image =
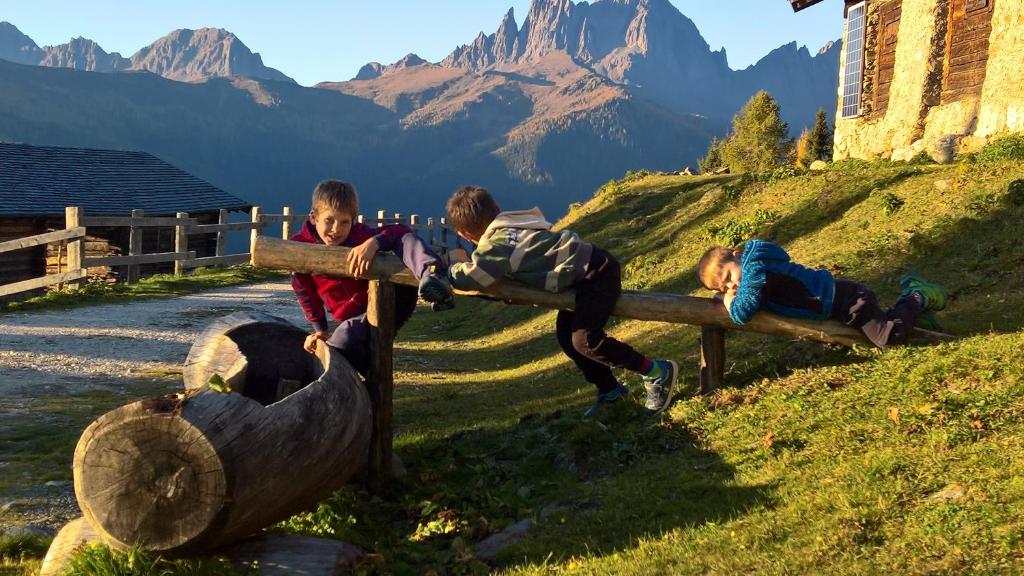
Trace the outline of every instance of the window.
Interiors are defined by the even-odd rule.
[[[847,118],[858,116],[860,112],[860,106],[862,83],[866,9],[866,3],[862,2],[850,8],[847,13],[847,39],[845,51],[846,61],[843,78],[842,117]]]

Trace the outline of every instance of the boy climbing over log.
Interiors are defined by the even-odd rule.
[[[396,329],[402,326],[415,310],[417,294],[432,305],[434,310],[447,310],[454,306],[453,294],[446,276],[446,265],[410,228],[401,224],[384,226],[378,229],[356,221],[359,207],[357,192],[351,184],[336,180],[324,180],[313,191],[311,212],[300,232],[291,237],[292,241],[350,247],[347,258],[351,273],[356,276],[367,273],[378,250],[390,251],[399,256],[420,282],[418,290],[402,285],[395,286],[396,307],[395,311]],[[365,375],[369,364],[370,327],[366,316],[368,297],[368,281],[352,277],[337,277],[295,273],[292,277],[292,286],[301,307],[315,330],[305,339],[304,348],[310,352],[315,352],[317,340],[322,340],[340,351],[358,372]],[[340,323],[330,335],[325,309]]]
[[[759,308],[784,316],[819,320],[834,319],[858,329],[878,348],[905,344],[914,325],[937,331],[942,329],[933,313],[945,308],[947,295],[944,288],[913,275],[905,275],[900,280],[901,294],[895,305],[887,310],[882,309],[874,292],[862,283],[834,278],[828,270],[811,269],[791,261],[785,250],[773,243],[761,240],[750,240],[741,251],[717,246],[707,250],[698,264],[698,275],[703,285],[710,290],[719,292],[733,322],[745,325]]]
[[[618,261],[605,250],[581,240],[579,236],[569,230],[553,231],[539,209],[503,212],[486,189],[467,185],[451,196],[447,204],[449,220],[459,236],[476,245],[471,260],[452,264],[448,271],[452,287],[465,290],[483,290],[506,277],[555,293],[573,289],[575,293],[574,311],[558,311],[556,323],[556,336],[561,348],[583,373],[585,379],[597,387],[597,400],[583,415],[588,418],[607,404],[617,401],[628,394],[626,387],[616,379],[609,366],[630,370],[642,375],[647,393],[645,408],[650,415],[660,413],[668,407],[678,372],[678,365],[670,360],[653,360],[606,334],[604,328],[621,293],[621,271]]]

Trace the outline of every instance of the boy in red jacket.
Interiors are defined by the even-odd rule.
[[[447,279],[446,266],[411,229],[403,225],[391,225],[377,229],[355,221],[358,210],[358,196],[352,184],[335,180],[324,180],[314,190],[310,215],[300,232],[291,237],[293,241],[349,247],[348,262],[353,273],[360,275],[367,272],[378,250],[390,251],[398,256],[420,281],[418,294],[436,310],[445,310],[454,307],[453,291]],[[322,340],[342,353],[358,372],[365,375],[369,362],[369,326],[366,316],[368,297],[368,281],[351,277],[337,277],[295,273],[292,277],[292,286],[306,317],[313,325],[314,331],[306,340],[304,346],[307,351],[314,352],[317,340]],[[411,287],[398,285],[395,289],[396,301],[396,330],[408,320],[416,306],[417,290]],[[341,323],[330,335],[325,310]]]

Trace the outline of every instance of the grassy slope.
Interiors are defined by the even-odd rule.
[[[894,301],[898,275],[911,269],[945,284],[955,296],[941,319],[964,340],[934,348],[847,351],[742,334],[729,337],[727,387],[709,398],[682,397],[664,422],[651,426],[625,407],[592,424],[577,418],[594,393],[559,355],[552,333],[553,313],[461,300],[458,311],[445,315],[419,314],[403,333],[396,364],[401,372],[397,400],[398,442],[417,477],[400,489],[405,498],[422,500],[404,506],[410,538],[369,539],[398,565],[459,567],[458,554],[439,561],[437,551],[470,542],[512,520],[533,514],[540,522],[529,539],[503,556],[509,572],[538,573],[561,570],[614,574],[733,572],[790,573],[878,573],[1014,572],[1023,568],[1021,463],[1022,386],[1024,243],[1019,232],[1024,197],[1007,193],[1011,182],[1024,176],[1024,165],[1006,163],[944,167],[848,164],[830,172],[744,186],[736,177],[702,178],[657,176],[609,185],[561,222],[611,250],[624,262],[627,288],[700,294],[692,267],[707,245],[751,234],[781,242],[799,260],[875,286],[884,302]],[[613,333],[648,353],[681,359],[687,392],[696,386],[696,328],[639,322],[614,322]],[[349,522],[373,523],[373,515],[355,512]],[[433,556],[409,545],[433,541]],[[367,533],[354,530],[346,536],[364,539]]]
[[[360,568],[362,572],[463,574],[485,572],[466,547],[518,520],[532,516],[538,523],[525,541],[501,555],[502,570],[512,573],[686,574],[691,573],[1016,573],[1024,569],[1022,453],[1024,365],[1017,358],[1024,348],[1021,220],[1024,198],[1008,193],[1010,182],[1024,177],[1024,165],[1006,163],[941,167],[850,164],[825,173],[744,186],[738,178],[650,177],[608,185],[562,222],[615,253],[624,264],[627,288],[700,294],[692,267],[707,245],[751,234],[776,240],[804,263],[824,266],[877,287],[883,301],[892,302],[900,272],[912,269],[947,285],[955,296],[941,319],[964,339],[937,347],[886,351],[833,349],[747,334],[729,335],[727,386],[709,397],[696,397],[696,327],[614,320],[610,331],[648,353],[682,360],[685,392],[664,419],[650,422],[633,403],[622,403],[593,422],[578,418],[594,393],[557,351],[551,312],[462,299],[454,312],[434,314],[423,308],[400,334],[397,345],[396,446],[412,473],[379,499],[349,488],[281,528],[353,541],[379,553]],[[636,376],[622,375],[637,390]]]

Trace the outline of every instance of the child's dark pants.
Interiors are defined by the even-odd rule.
[[[901,345],[907,342],[911,328],[922,311],[917,301],[909,297],[900,298],[892,308],[885,310],[881,308],[873,291],[864,284],[845,280],[836,280],[832,316],[842,322],[861,330],[870,341],[878,347],[883,349],[891,345]]]
[[[365,377],[370,361],[370,327],[365,312],[341,322],[328,339],[327,344],[339,350],[359,373]],[[444,266],[442,262],[419,237],[412,233],[407,233],[392,248],[393,253],[401,258],[406,266],[412,271],[416,278],[420,278],[427,273],[431,265]],[[410,318],[416,307],[418,292],[415,287],[395,285],[395,329],[398,330]]]
[[[645,357],[629,346],[607,335],[604,328],[621,293],[621,269],[616,259],[605,250],[595,247],[583,278],[575,284],[575,312],[559,311],[556,322],[556,335],[561,348],[583,373],[585,379],[596,386],[601,393],[613,390],[618,383],[609,366],[640,372]]]

